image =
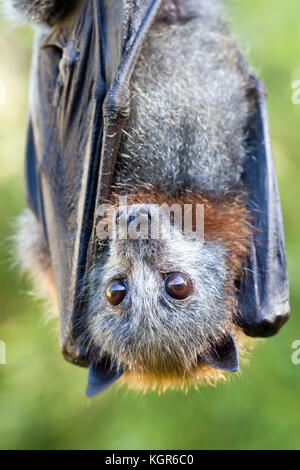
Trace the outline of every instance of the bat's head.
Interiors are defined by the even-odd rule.
[[[234,371],[238,368],[237,350],[233,339],[234,333],[233,323],[234,307],[233,282],[235,274],[232,263],[228,263],[229,249],[217,239],[205,237],[205,204],[198,204],[193,210],[191,204],[169,204],[135,203],[113,209],[108,219],[102,219],[98,227],[99,240],[108,229],[109,235],[106,249],[102,251],[101,258],[92,268],[89,278],[89,334],[95,359],[100,360],[108,357],[126,372],[123,377],[142,384],[148,382],[162,384],[197,380],[204,370],[216,369]],[[236,234],[237,239],[242,235]]]

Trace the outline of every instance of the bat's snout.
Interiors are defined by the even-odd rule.
[[[134,223],[138,223],[151,222],[151,206],[147,204],[142,205],[140,204],[136,204],[129,206],[124,206],[117,209],[115,216],[115,221],[117,225],[123,225],[129,227],[130,224]],[[153,212],[153,207],[152,210]]]

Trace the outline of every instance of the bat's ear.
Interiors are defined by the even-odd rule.
[[[88,380],[88,385],[86,391],[86,396],[90,397],[102,391],[108,387],[113,383],[121,376],[123,371],[117,368],[112,364],[108,361],[103,361],[100,363],[93,362],[90,366]]]
[[[228,336],[218,345],[206,352],[201,354],[200,358],[204,363],[217,369],[221,369],[226,371],[233,372],[237,371],[239,367],[238,355],[237,348],[233,339],[231,336]]]
[[[74,0],[50,0],[46,1],[40,0],[11,0],[10,3],[13,8],[28,20],[37,23],[45,23],[51,26],[55,21]]]

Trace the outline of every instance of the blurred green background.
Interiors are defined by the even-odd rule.
[[[300,131],[299,127],[300,105],[292,104],[291,82],[300,78],[300,1],[265,0],[254,2],[250,0],[236,0],[231,8],[232,27],[241,48],[259,76],[265,80],[269,95],[268,101],[272,136],[280,187],[285,226],[291,293],[292,317],[277,337],[258,341],[249,364],[243,367],[242,375],[217,388],[203,388],[185,395],[179,392],[169,392],[162,396],[151,394],[145,396],[112,387],[90,401],[84,395],[87,371],[64,362],[58,347],[57,326],[52,322],[47,322],[42,307],[27,294],[29,287],[12,266],[9,239],[14,218],[23,208],[23,160],[27,115],[27,98],[32,32],[29,28],[21,27],[15,28],[8,22],[0,19],[0,83],[6,83],[6,104],[0,104],[0,276],[1,286],[0,309],[0,339],[7,344],[7,365],[0,365],[0,449],[271,449],[300,449],[299,419],[300,415],[300,367],[291,363],[292,342],[300,338],[300,249],[298,236],[300,229],[300,188]]]

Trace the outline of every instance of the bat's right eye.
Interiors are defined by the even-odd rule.
[[[178,300],[182,300],[187,298],[190,294],[192,289],[192,283],[190,279],[186,274],[178,272],[174,272],[169,274],[165,279],[165,288],[168,294],[173,298]]]
[[[128,290],[127,282],[123,279],[115,279],[111,281],[110,281],[106,289],[105,294],[107,299],[110,304],[115,306],[121,303],[123,300]]]

